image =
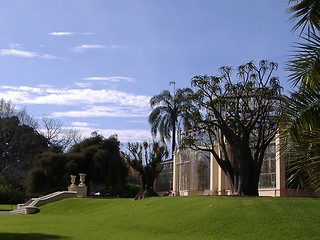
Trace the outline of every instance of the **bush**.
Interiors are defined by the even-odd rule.
[[[9,179],[5,176],[1,174],[0,175],[0,204],[15,204],[24,202],[24,201],[26,197],[22,188],[17,185],[10,183]]]
[[[106,188],[101,191],[102,196],[118,197],[125,198],[133,198],[136,196],[140,189],[140,186],[138,185],[132,184],[128,184],[126,185],[120,185],[113,187],[108,187]]]

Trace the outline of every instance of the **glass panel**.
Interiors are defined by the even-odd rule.
[[[275,144],[273,141],[267,148],[265,154],[261,170],[260,178],[259,183],[259,188],[275,188],[276,186],[276,173],[275,175],[276,170],[275,161],[276,161],[275,156]]]

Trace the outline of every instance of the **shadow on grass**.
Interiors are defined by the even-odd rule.
[[[68,239],[68,237],[55,235],[42,234],[38,233],[0,233],[0,239],[7,240],[53,240]]]

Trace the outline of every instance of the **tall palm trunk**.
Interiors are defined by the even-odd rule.
[[[172,146],[171,157],[173,160],[174,153],[176,149],[176,121],[173,121],[172,124]]]

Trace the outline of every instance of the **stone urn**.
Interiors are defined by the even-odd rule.
[[[76,175],[70,175],[71,179],[71,183],[70,187],[72,187],[76,186],[75,181],[76,183]]]
[[[68,191],[77,191],[77,185],[75,184],[76,180],[76,175],[70,175],[71,179],[71,184],[68,188]]]
[[[82,187],[86,186],[84,182],[85,182],[85,178],[86,174],[82,173],[79,173],[80,178],[80,182],[78,186],[81,187]]]

